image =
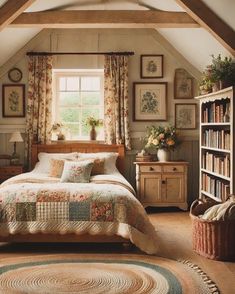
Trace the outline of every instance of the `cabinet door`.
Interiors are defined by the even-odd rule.
[[[156,203],[161,202],[161,174],[143,174],[141,175],[140,184],[140,201],[144,203]]]
[[[183,202],[185,201],[184,182],[184,174],[170,173],[172,174],[163,174],[162,177],[162,201],[165,202],[170,203]]]

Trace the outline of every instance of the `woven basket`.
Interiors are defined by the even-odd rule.
[[[204,202],[201,200],[197,200],[192,203],[190,210],[190,216],[192,220],[192,242],[193,250],[199,254],[207,258],[217,260],[235,260],[235,220],[208,221],[200,218],[197,216],[202,214],[210,207],[219,203],[212,201],[214,202]]]

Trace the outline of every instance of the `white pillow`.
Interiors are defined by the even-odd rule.
[[[78,153],[79,158],[85,158],[90,159],[92,158],[97,159],[104,160],[104,173],[107,174],[112,174],[118,172],[118,170],[116,167],[116,162],[118,155],[118,153],[112,152],[99,152],[95,153]]]
[[[74,160],[74,161],[78,158],[78,154],[77,152],[67,153],[52,153],[40,152],[38,155],[39,162],[35,165],[34,172],[42,173],[46,173],[49,174],[50,172],[50,165],[51,159],[61,159]]]

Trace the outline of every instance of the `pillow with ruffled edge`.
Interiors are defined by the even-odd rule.
[[[65,161],[64,166],[63,172],[61,177],[60,182],[80,183],[88,183],[90,179],[91,172],[93,165],[93,161],[79,161],[75,162]]]
[[[66,160],[70,160],[74,161],[78,158],[78,154],[77,152],[65,153],[52,153],[40,152],[38,155],[39,162],[35,165],[34,172],[50,174],[50,161],[51,159]]]
[[[118,153],[112,152],[99,152],[95,153],[78,153],[78,158],[93,159],[97,159],[104,160],[104,174],[112,174],[116,172],[118,172],[118,170],[116,166],[116,161],[118,157]]]

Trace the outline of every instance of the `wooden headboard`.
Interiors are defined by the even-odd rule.
[[[99,143],[85,142],[87,143],[81,142],[62,142],[56,141],[58,142],[53,142],[49,144],[32,144],[31,155],[31,166],[33,169],[38,160],[38,153],[42,152],[53,153],[61,153],[80,152],[85,153],[108,152],[115,152],[119,154],[117,161],[117,167],[122,174],[123,174],[124,170],[124,162],[125,150],[124,145],[119,145],[113,144],[111,145]]]

